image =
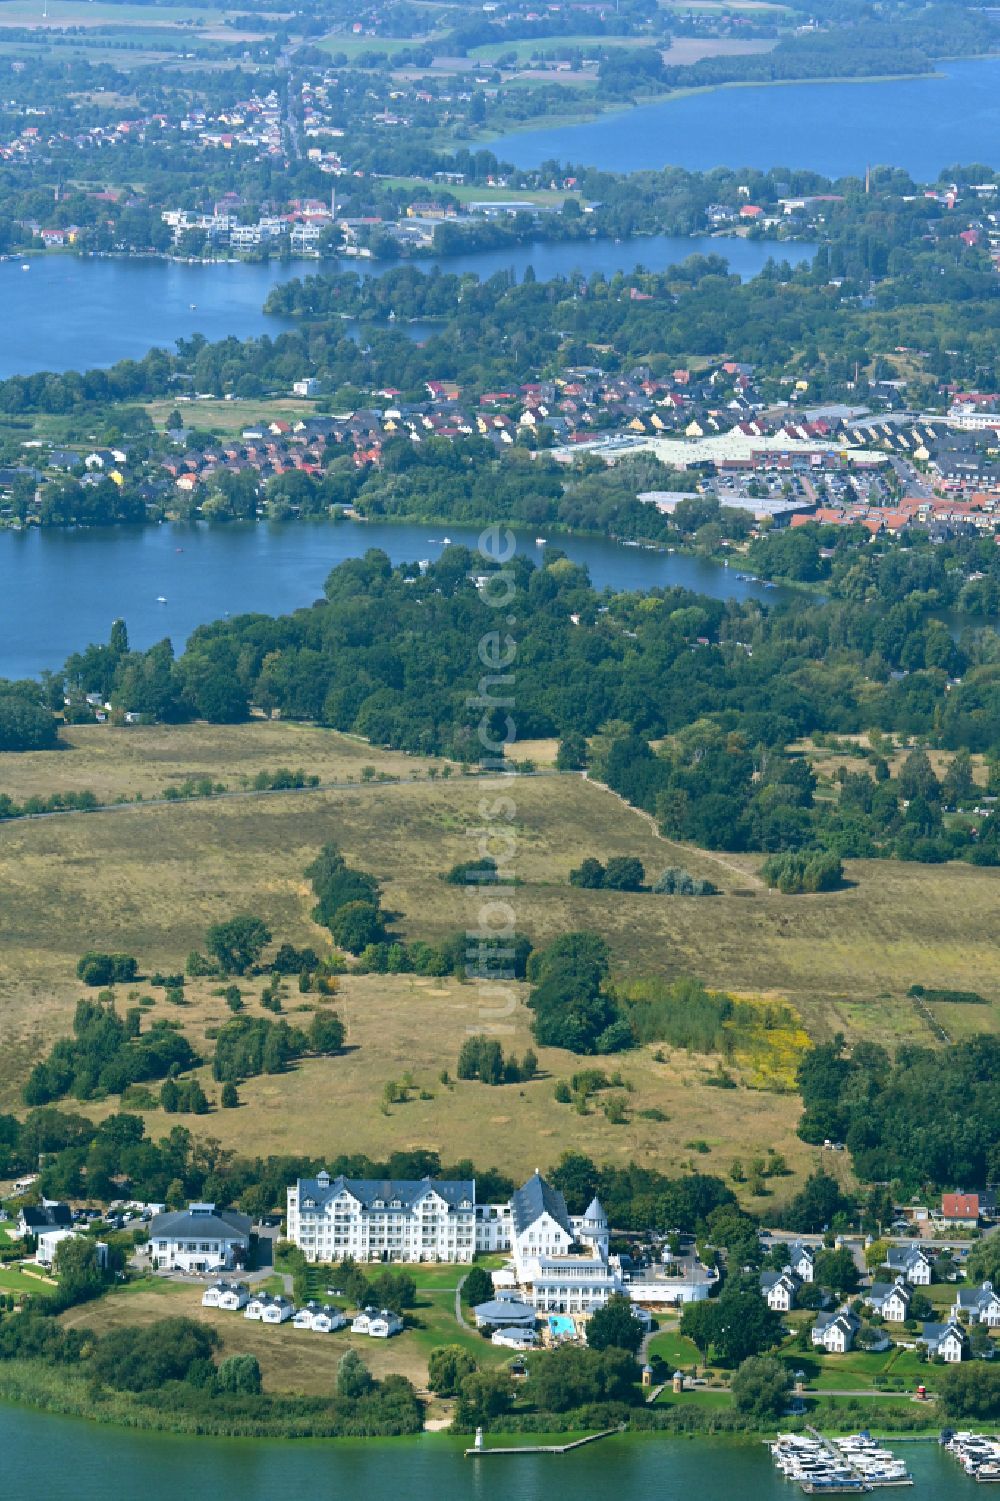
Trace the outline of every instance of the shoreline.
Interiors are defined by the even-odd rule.
[[[271,1418],[236,1417],[212,1413],[210,1405],[198,1414],[135,1401],[129,1394],[109,1392],[93,1395],[82,1376],[67,1376],[57,1368],[26,1359],[0,1363],[0,1405],[88,1423],[129,1433],[149,1432],[181,1438],[293,1442],[356,1443],[365,1446],[411,1442],[439,1444],[461,1451],[467,1450],[471,1434],[457,1430],[422,1427],[419,1431],[368,1435],[339,1433],[319,1415],[289,1412],[287,1420],[276,1414]],[[705,1427],[627,1426],[609,1437],[630,1442],[676,1440],[722,1443],[733,1446],[755,1446],[772,1442],[777,1429],[713,1427],[714,1409],[705,1413]],[[524,1428],[508,1427],[485,1433],[486,1450],[518,1447],[518,1437],[531,1444],[573,1444],[593,1436],[590,1430],[577,1428],[535,1430],[529,1423]],[[938,1442],[940,1422],[916,1432],[890,1430],[877,1436],[886,1443]],[[282,1393],[266,1399],[275,1404],[313,1401]],[[856,1423],[829,1430],[835,1434],[856,1432]]]

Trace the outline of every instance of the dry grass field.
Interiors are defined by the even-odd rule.
[[[0,1108],[16,1104],[20,1084],[38,1051],[67,1031],[80,988],[73,975],[76,958],[90,946],[136,952],[145,972],[177,970],[213,920],[244,910],[264,915],[277,941],[324,943],[312,921],[304,868],[325,839],[338,842],[352,862],[377,873],[398,929],[408,938],[439,936],[476,925],[478,895],[439,879],[454,862],[477,855],[490,808],[515,835],[513,903],[519,927],[538,942],[575,928],[594,927],[607,936],[621,974],[694,974],[712,986],[790,1001],[815,1039],[833,1034],[934,1042],[904,992],[913,982],[1000,995],[995,929],[1000,874],[963,865],[927,867],[890,862],[849,864],[850,888],[820,897],[787,897],[765,891],[755,873],[760,857],[709,854],[664,842],[646,818],[580,777],[427,780],[425,763],[379,752],[327,732],[264,722],[238,728],[72,731],[73,751],[0,760],[0,786],[16,794],[70,784],[150,791],[200,769],[228,782],[285,763],[339,781],[367,764],[418,780],[121,810],[0,825],[0,886],[4,939],[0,952]],[[552,1080],[580,1066],[568,1053],[542,1050],[542,1078],[524,1086],[442,1085],[439,1072],[453,1069],[462,1038],[483,1023],[476,987],[451,981],[348,975],[335,1002],[348,1025],[349,1052],[241,1085],[242,1108],[184,1122],[245,1151],[385,1151],[419,1144],[520,1172],[550,1163],[568,1146],[584,1146],[599,1158],[726,1170],[731,1159],[775,1144],[800,1173],[815,1156],[794,1138],[795,1097],[742,1088],[725,1092],[704,1083],[715,1060],[678,1053],[656,1063],[649,1048],[615,1061],[633,1085],[627,1125],[611,1125],[596,1100],[586,1117],[552,1099]],[[579,890],[567,885],[568,870],[586,855],[639,855],[651,877],[667,864],[681,864],[723,888],[716,899],[685,899]],[[149,1016],[180,1020],[197,1047],[228,1014],[210,982],[198,982],[183,1009],[158,999]],[[998,1008],[939,1006],[935,1013],[954,1036],[997,1025]],[[382,1087],[409,1072],[415,1087],[408,1102],[381,1111]],[[528,1015],[519,999],[507,1041],[520,1053],[529,1044]],[[291,1020],[315,999],[290,991],[284,1005]],[[149,1123],[156,1133],[177,1121],[153,1111]],[[259,979],[247,1004],[259,1009]],[[667,1121],[643,1118],[654,1107]]]
[[[250,1352],[258,1357],[266,1391],[325,1396],[335,1389],[338,1363],[348,1347],[357,1349],[376,1378],[393,1372],[409,1377],[419,1389],[425,1389],[428,1351],[438,1345],[457,1342],[472,1350],[481,1365],[500,1364],[507,1352],[494,1348],[477,1335],[464,1332],[454,1319],[454,1288],[462,1272],[452,1267],[447,1290],[421,1290],[403,1333],[388,1342],[353,1334],[347,1329],[325,1336],[284,1326],[264,1326],[238,1315],[200,1306],[200,1286],[166,1281],[150,1288],[148,1282],[102,1299],[95,1319],[95,1305],[83,1305],[64,1314],[61,1321],[70,1327],[99,1327],[102,1334],[121,1327],[141,1327],[167,1317],[183,1315],[214,1329],[220,1338],[218,1358]],[[430,1411],[432,1417],[441,1405],[433,1402]]]
[[[414,776],[439,763],[427,762],[393,751],[383,751],[361,740],[314,726],[256,719],[247,724],[232,726],[191,725],[118,728],[93,724],[60,728],[60,750],[0,755],[0,789],[17,801],[58,791],[93,791],[101,803],[133,798],[154,799],[191,778],[208,777],[235,790],[248,783],[261,771],[274,772],[280,765],[318,775],[322,782],[361,781],[364,768],[372,767],[377,775]]]

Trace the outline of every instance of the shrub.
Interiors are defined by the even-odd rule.
[[[838,855],[824,851],[792,852],[773,855],[766,860],[760,869],[760,874],[768,886],[779,890],[784,894],[802,894],[836,890],[843,884],[843,865]]]
[[[710,880],[693,877],[687,870],[677,867],[667,867],[652,885],[653,893],[662,894],[693,896],[710,896],[718,893],[718,889]]]
[[[95,987],[102,987],[117,983],[132,983],[138,976],[138,964],[134,957],[126,954],[89,951],[78,960],[76,975],[86,984]]]

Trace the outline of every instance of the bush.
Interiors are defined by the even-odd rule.
[[[836,890],[843,885],[843,866],[839,857],[831,852],[817,851],[813,852],[792,852],[770,856],[760,868],[760,874],[769,887],[778,889],[784,894],[802,894]]]
[[[710,880],[693,877],[687,870],[677,867],[667,867],[652,885],[653,893],[690,896],[710,896],[718,893],[718,889]]]
[[[475,884],[480,885],[496,885],[500,878],[496,861],[490,857],[456,863],[443,878],[448,884],[457,885]]]
[[[78,960],[76,974],[85,984],[95,987],[104,987],[116,983],[131,984],[138,976],[138,965],[135,957],[125,954],[88,951]]]

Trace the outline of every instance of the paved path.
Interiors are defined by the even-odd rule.
[[[456,1320],[462,1328],[471,1332],[475,1332],[464,1317],[461,1304],[461,1293],[467,1277],[463,1276],[456,1287],[455,1292],[455,1312]]]

